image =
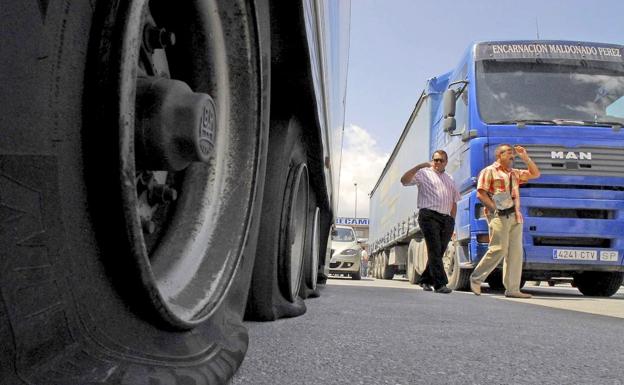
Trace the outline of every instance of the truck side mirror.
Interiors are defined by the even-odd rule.
[[[443,128],[444,132],[450,133],[456,130],[456,121],[455,117],[445,117],[443,121]]]
[[[447,89],[443,95],[443,117],[446,118],[455,116],[456,96],[455,90],[451,89]]]

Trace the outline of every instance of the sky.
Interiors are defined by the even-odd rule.
[[[576,40],[620,44],[624,45],[624,0],[470,0],[351,0],[351,28],[346,110],[337,217],[355,217],[368,218],[369,194],[376,183],[428,79],[452,70],[470,44],[477,41],[498,40],[526,40],[539,38],[545,40]]]

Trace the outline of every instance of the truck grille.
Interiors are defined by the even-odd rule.
[[[535,246],[558,246],[581,247],[588,247],[611,248],[611,239],[605,238],[574,237],[533,237],[533,242]]]
[[[529,210],[529,216],[533,217],[554,218],[567,218],[590,219],[612,219],[616,216],[614,210],[591,209],[582,209],[574,208],[576,209],[553,208],[531,207]]]
[[[621,148],[609,147],[581,147],[575,148],[560,146],[536,145],[523,145],[527,150],[530,156],[539,168],[542,174],[546,175],[550,174],[565,175],[592,176],[605,176],[622,177],[624,174],[624,152]],[[520,160],[516,160],[513,167],[520,168],[526,168],[526,165]]]

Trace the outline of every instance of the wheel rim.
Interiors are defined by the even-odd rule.
[[[314,211],[314,216],[312,228],[312,237],[311,235],[312,242],[310,264],[310,268],[308,277],[306,277],[306,282],[308,286],[311,290],[315,290],[317,286],[318,272],[318,266],[320,247],[320,210],[317,206]]]
[[[281,231],[279,268],[281,273],[278,280],[282,293],[290,302],[294,302],[300,288],[303,269],[308,208],[308,176],[306,164],[301,164],[296,167],[292,168],[287,179],[286,199],[281,222]]]
[[[414,279],[414,265],[413,261],[414,257],[412,252],[412,248],[410,247],[408,251],[408,260],[407,273],[408,281],[412,282]]]
[[[418,253],[418,256],[415,261],[415,268],[416,272],[420,275],[422,275],[426,267],[427,259],[428,259],[426,243],[424,240],[420,242],[420,251],[422,251]]]
[[[259,94],[257,52],[248,50],[256,44],[240,44],[254,38],[252,26],[247,18],[229,18],[226,24],[220,12],[235,12],[236,5],[227,10],[219,9],[214,1],[196,2],[183,8],[166,8],[167,2],[136,0],[128,3],[125,15],[107,18],[114,24],[104,28],[119,34],[119,46],[106,46],[108,36],[104,36],[100,54],[109,59],[102,70],[115,86],[115,100],[110,102],[118,118],[120,188],[127,239],[138,273],[137,277],[148,296],[152,307],[166,322],[175,327],[189,328],[207,319],[221,303],[239,265],[250,222],[260,147],[260,125],[257,119]],[[179,121],[180,110],[189,109],[181,120],[187,123],[183,133],[175,132],[169,142],[161,137],[171,134],[171,119]],[[240,34],[228,33],[235,28]],[[191,20],[183,15],[196,15]],[[160,124],[165,129],[154,130]]]
[[[448,278],[452,276],[456,267],[455,252],[455,250],[454,245],[450,244],[449,245],[443,256],[443,263],[444,269],[447,274]]]

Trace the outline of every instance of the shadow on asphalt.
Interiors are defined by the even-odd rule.
[[[536,299],[548,301],[581,301],[589,299],[614,300],[624,300],[624,288],[614,295],[610,297],[586,296],[570,285],[552,286],[534,286],[527,284],[521,291],[531,294]],[[386,280],[376,279],[369,277],[362,277],[361,280],[354,280],[349,276],[335,276],[331,275],[328,280],[328,284],[334,284],[342,286],[359,286],[413,290],[423,290],[417,285],[410,285],[404,277],[398,276],[391,280]],[[504,296],[504,290],[498,290],[490,289],[486,283],[482,287],[482,291],[483,295],[500,296]],[[468,291],[460,291],[460,293],[471,293]]]

